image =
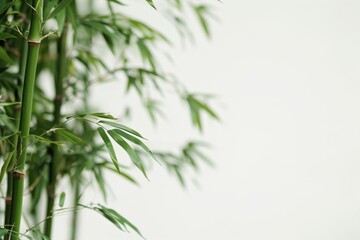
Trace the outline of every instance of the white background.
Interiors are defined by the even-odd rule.
[[[108,205],[116,209],[135,223],[149,240],[312,240],[360,240],[360,153],[359,149],[360,126],[360,30],[360,2],[347,0],[230,0],[216,6],[216,11],[221,21],[212,27],[213,37],[210,42],[200,36],[195,45],[177,49],[172,53],[175,60],[174,72],[192,90],[217,93],[218,97],[212,106],[220,112],[222,120],[220,124],[206,121],[205,134],[201,135],[193,132],[186,107],[171,100],[166,105],[167,119],[152,130],[147,117],[139,110],[139,117],[134,117],[132,126],[142,132],[149,140],[149,146],[164,149],[175,149],[190,136],[209,141],[213,146],[209,153],[216,163],[216,168],[203,167],[201,173],[197,178],[200,188],[192,185],[184,191],[159,165],[150,173],[150,182],[143,181],[140,188],[131,186],[115,176],[109,176],[108,181],[116,195],[109,198]],[[102,239],[141,239],[135,234],[124,234],[94,212],[81,211],[81,240]],[[122,106],[121,92],[124,84],[116,83],[102,85],[96,91],[96,100],[101,109],[117,114]],[[55,228],[58,239],[64,239],[63,228]],[[56,222],[61,223],[62,218],[57,218]]]

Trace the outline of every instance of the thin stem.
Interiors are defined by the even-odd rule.
[[[54,115],[53,124],[56,125],[61,123],[61,111],[64,94],[64,80],[67,75],[67,62],[66,51],[67,31],[67,27],[65,26],[62,34],[57,42],[57,50],[58,58],[56,70],[55,81],[55,97],[53,102],[54,106],[54,110],[53,115]],[[54,203],[56,195],[56,191],[57,179],[58,174],[61,160],[61,153],[58,144],[51,144],[51,161],[49,167],[49,181],[47,197],[47,209],[46,216],[48,217],[45,223],[45,228],[44,232],[46,236],[51,237],[53,217],[49,217],[53,215]],[[57,135],[55,133],[51,136],[55,142],[59,140]]]
[[[19,240],[19,235],[22,211],[24,185],[26,154],[26,150],[23,151],[22,146],[26,146],[30,130],[30,125],[32,113],[32,109],[34,90],[36,75],[36,70],[41,40],[42,19],[43,11],[43,0],[32,0],[32,7],[36,10],[33,10],[31,16],[30,31],[28,41],[28,53],[24,78],[22,100],[19,130],[20,133],[17,145],[16,162],[14,163],[13,178],[13,191],[12,196],[11,217],[10,224],[11,222],[13,232],[10,237],[11,240]]]

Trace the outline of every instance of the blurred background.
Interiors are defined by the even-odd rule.
[[[205,120],[205,133],[201,134],[192,130],[187,109],[174,99],[169,98],[164,109],[168,116],[160,121],[154,129],[142,109],[133,113],[131,126],[143,133],[149,140],[147,144],[167,149],[177,149],[188,137],[207,140],[212,146],[207,153],[215,162],[214,168],[203,165],[194,183],[189,183],[185,189],[160,166],[155,164],[149,175],[150,181],[143,180],[140,187],[132,186],[115,176],[107,175],[107,184],[111,186],[113,194],[108,199],[108,206],[115,208],[135,224],[148,240],[217,240],[221,239],[232,240],[304,240],[351,240],[360,239],[360,154],[359,150],[360,128],[360,66],[359,0],[255,0],[249,1],[230,0],[214,4],[214,12],[219,20],[211,25],[212,38],[208,40],[195,28],[196,41],[184,45],[180,43],[171,53],[173,63],[163,58],[162,67],[172,72],[191,90],[214,93],[217,97],[213,105],[221,117],[221,124]],[[122,233],[110,223],[92,212],[81,211],[80,240],[101,239],[142,239],[135,234]],[[123,91],[121,83],[114,81],[93,89],[93,100],[102,111],[119,114],[122,104],[138,104],[135,99],[122,100]],[[157,29],[166,31],[167,27],[155,11],[135,1],[130,7],[133,14],[140,15],[149,20]],[[85,198],[90,202],[98,202],[101,198],[95,190]],[[55,229],[56,239],[63,239],[69,235],[60,228]],[[65,215],[54,219],[65,228],[69,223]]]

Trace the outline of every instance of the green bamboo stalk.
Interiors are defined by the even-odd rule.
[[[54,110],[53,115],[54,115],[53,124],[54,126],[60,123],[61,119],[61,109],[63,100],[64,92],[64,80],[67,75],[67,59],[66,54],[67,28],[65,25],[63,32],[57,42],[57,52],[58,56],[55,77],[55,97],[53,102],[54,106]],[[61,159],[61,153],[58,145],[52,143],[51,147],[52,157],[49,167],[49,181],[47,197],[47,208],[46,217],[45,228],[44,232],[46,236],[51,237],[53,217],[54,201],[55,201],[56,193],[57,178],[59,170],[59,166]],[[52,137],[55,142],[59,140],[57,135],[54,133]]]
[[[18,71],[20,76],[17,81],[17,87],[15,91],[15,102],[21,102],[21,88],[23,83],[23,79],[25,74],[25,69],[27,57],[28,46],[26,38],[21,38],[18,42],[20,56],[19,63],[19,69]],[[5,201],[5,225],[9,230],[10,224],[11,208],[12,198],[12,194],[13,182],[12,175],[16,154],[14,154],[13,158],[9,164],[7,172],[7,191]],[[16,105],[12,107],[14,113],[13,115],[15,119],[16,128],[19,129],[20,121],[20,113],[21,105]],[[16,148],[18,141],[18,136],[14,135],[11,140],[11,144],[12,148],[10,151],[16,150]],[[26,3],[22,3],[20,9],[20,13],[27,15],[28,8]],[[8,239],[6,235],[4,239]]]
[[[24,78],[22,100],[19,129],[20,133],[17,148],[17,160],[14,164],[13,177],[13,188],[11,212],[11,230],[12,230],[10,238],[12,240],[19,240],[19,235],[22,212],[25,171],[26,153],[27,140],[30,132],[30,123],[31,119],[34,89],[36,74],[36,70],[41,40],[41,36],[43,12],[43,0],[33,0],[31,5],[33,10],[31,16],[30,31],[28,39],[28,53]]]

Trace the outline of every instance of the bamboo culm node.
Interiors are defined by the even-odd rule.
[[[25,178],[26,174],[25,172],[14,170],[13,173],[13,177],[15,178],[19,178],[17,179],[21,178]]]

